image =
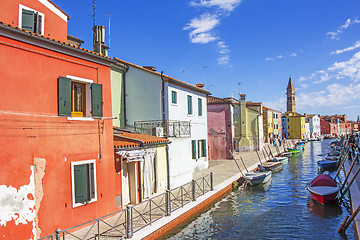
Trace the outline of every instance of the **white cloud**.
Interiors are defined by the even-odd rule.
[[[277,59],[281,59],[285,57],[288,57],[288,56],[293,57],[297,56],[298,55],[294,52],[290,53],[289,55],[289,53],[285,54],[285,56],[284,55],[280,55],[273,57],[268,57],[264,60],[269,61],[273,61]]]
[[[355,49],[360,47],[360,41],[357,41],[355,44],[349,47],[344,49],[338,50],[331,52],[331,54],[340,54],[344,52],[351,51]]]
[[[286,112],[286,104],[287,100],[285,96],[278,99],[279,100],[273,101],[263,102],[263,106],[271,108],[275,110],[277,110],[281,112]]]
[[[304,93],[299,93],[296,99],[297,106],[299,109],[316,108],[333,106],[337,107],[338,106],[346,106],[353,103],[356,100],[360,99],[360,95],[358,93],[360,90],[360,84],[351,84],[347,86],[338,84],[332,84],[328,86],[327,85],[326,90],[316,92]]]
[[[298,81],[301,82],[307,80],[305,77],[301,76]]]
[[[340,38],[340,34],[350,26],[354,24],[360,23],[360,20],[356,19],[355,18],[352,22],[351,19],[347,19],[345,23],[346,24],[344,24],[337,28],[337,30],[333,32],[331,32],[325,33],[330,36],[330,39],[335,40],[341,39]]]
[[[228,46],[226,45],[224,41],[219,41],[217,44],[219,54],[220,52],[220,57],[218,59],[218,64],[221,65],[225,65],[229,64],[230,60],[230,50]]]
[[[190,30],[189,36],[192,43],[196,43],[205,44],[217,41],[216,45],[219,56],[217,60],[219,65],[228,65],[230,62],[230,48],[226,45],[224,41],[220,40],[218,36],[215,35],[213,31],[220,23],[220,18],[226,16],[236,8],[243,0],[190,0],[190,6],[199,7],[204,7],[210,9],[210,12],[203,13],[200,17],[194,18],[182,29],[186,30]]]
[[[186,30],[192,30],[189,34],[192,43],[198,43],[205,44],[216,40],[218,38],[217,37],[213,35],[211,31],[220,23],[219,16],[215,14],[214,15],[206,13],[200,16],[200,18],[195,18],[190,21],[183,29]]]
[[[335,114],[341,109],[351,109],[355,108],[355,102],[358,102],[360,99],[360,84],[356,84],[352,83],[347,86],[338,84],[332,84],[326,87],[325,90],[304,93],[304,92],[297,93],[296,100],[296,108],[297,112],[307,112],[311,111],[315,112],[328,111],[332,110]],[[268,107],[284,112],[286,111],[286,96],[278,98],[276,101],[263,102],[264,106]]]
[[[216,7],[220,9],[228,11],[232,11],[240,4],[242,0],[200,0],[198,1],[191,1],[190,4],[192,6],[199,6],[211,8],[212,7]]]
[[[307,77],[300,77],[299,81],[312,80],[314,84],[317,84],[326,82],[330,80],[338,80],[342,79],[347,78],[354,82],[358,82],[360,79],[360,51],[356,53],[349,59],[350,60],[340,62],[336,62],[331,66],[325,70],[319,70]]]

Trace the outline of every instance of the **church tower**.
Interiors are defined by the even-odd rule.
[[[287,89],[287,112],[295,112],[295,91],[294,86],[290,75]]]

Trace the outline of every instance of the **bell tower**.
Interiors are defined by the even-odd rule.
[[[287,89],[287,112],[295,112],[295,91],[291,76],[290,75]]]

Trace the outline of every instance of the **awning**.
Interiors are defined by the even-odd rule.
[[[118,154],[122,156],[128,162],[140,161],[144,160],[144,156],[146,152],[143,150],[132,150],[130,151],[121,151],[115,152]]]

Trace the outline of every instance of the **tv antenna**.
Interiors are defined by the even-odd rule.
[[[93,21],[93,28],[95,25],[95,20],[96,6],[96,0],[93,0],[92,11],[93,11],[92,15]]]
[[[109,31],[108,36],[108,46],[109,44],[108,49],[108,55],[110,58],[110,38],[111,40],[110,31],[110,20],[111,16],[109,12],[108,15],[108,33]]]

